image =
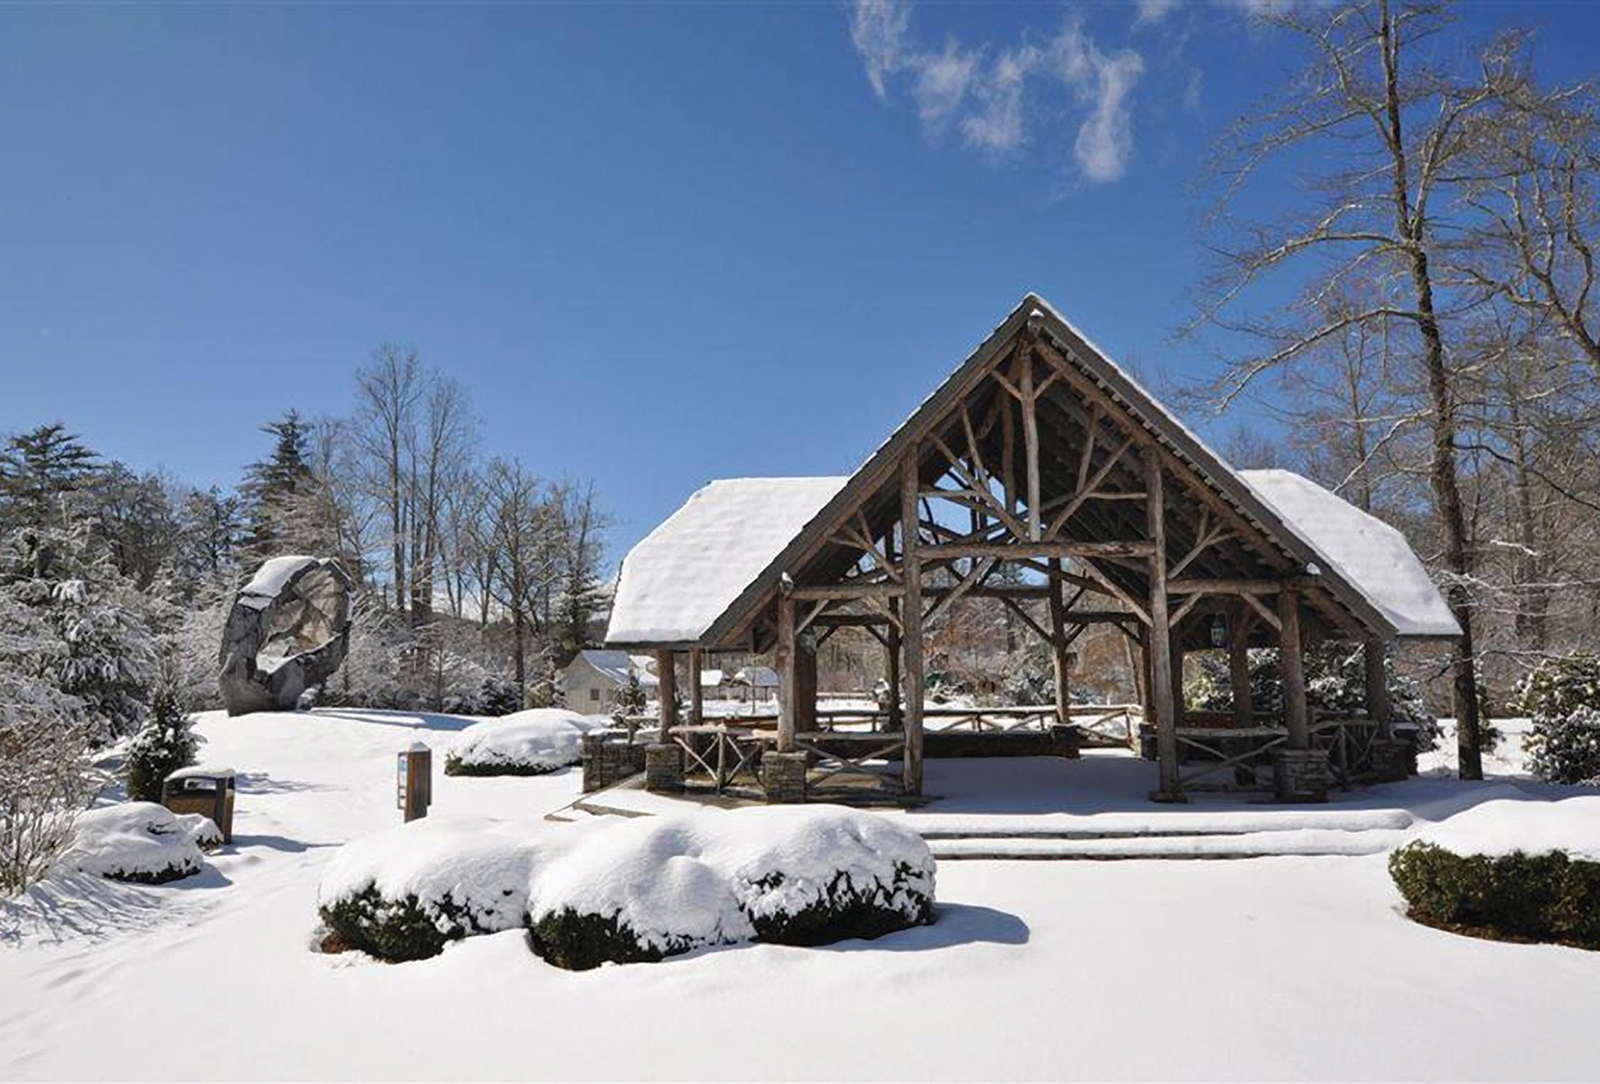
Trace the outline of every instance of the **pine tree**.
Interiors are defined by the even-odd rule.
[[[558,600],[551,630],[550,652],[554,666],[558,669],[566,666],[580,651],[589,646],[588,628],[599,603],[601,590],[593,575],[586,568],[580,568],[568,579]]]
[[[193,732],[187,709],[181,664],[176,650],[170,647],[162,655],[156,679],[151,688],[148,718],[131,743],[127,764],[127,789],[130,800],[160,802],[165,779],[173,772],[194,763],[199,739]]]
[[[9,527],[40,527],[60,522],[63,514],[61,504],[62,498],[83,488],[95,477],[99,457],[59,423],[51,423],[9,438],[0,447],[0,524]]]
[[[153,675],[154,645],[153,630],[161,604],[139,593],[91,543],[88,526],[79,520],[58,528],[15,530],[0,541],[0,597],[29,611],[49,632],[48,642],[33,653],[28,672],[79,705],[92,726],[94,739],[100,743],[134,731],[145,719],[147,690]]]
[[[292,408],[280,418],[262,426],[261,431],[274,436],[274,447],[268,458],[248,465],[240,491],[249,521],[249,549],[258,558],[274,556],[282,541],[285,521],[296,496],[313,484],[315,476],[311,463],[311,427]]]

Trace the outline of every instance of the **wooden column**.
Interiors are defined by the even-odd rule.
[[[796,638],[794,659],[795,679],[794,687],[796,700],[794,712],[795,728],[798,733],[817,730],[817,694],[818,690],[816,641],[814,632],[809,629]]]
[[[888,718],[886,724],[890,731],[900,731],[903,726],[903,717],[901,683],[901,636],[899,628],[892,622],[886,627],[885,662],[885,679],[889,689]],[[893,608],[898,608],[898,600],[891,599],[889,605]]]
[[[1241,728],[1253,726],[1253,692],[1250,679],[1248,649],[1249,624],[1244,617],[1244,604],[1237,604],[1230,615],[1229,667],[1234,719],[1235,726]]]
[[[922,749],[923,744],[924,664],[922,585],[919,528],[918,494],[920,487],[917,447],[914,442],[901,464],[901,503],[903,592],[901,609],[903,666],[905,679],[903,785],[906,794],[921,795],[923,780]]]
[[[1170,622],[1166,582],[1166,560],[1162,472],[1157,450],[1146,447],[1143,455],[1147,502],[1147,528],[1153,548],[1148,560],[1150,626],[1147,641],[1150,657],[1149,697],[1155,718],[1160,788],[1153,796],[1156,800],[1180,801],[1179,772],[1170,636]]]
[[[1365,642],[1363,651],[1366,683],[1366,699],[1369,718],[1378,724],[1380,736],[1386,739],[1392,737],[1392,713],[1387,676],[1386,646],[1381,640],[1370,639]]]
[[[774,667],[778,676],[778,752],[793,752],[795,748],[797,691],[795,658],[796,648],[796,616],[794,600],[787,592],[780,591],[777,601],[777,642],[774,652]]]
[[[1301,637],[1299,595],[1293,589],[1280,589],[1277,597],[1280,627],[1280,666],[1283,690],[1286,726],[1289,732],[1288,749],[1303,750],[1309,748],[1309,721],[1303,663],[1303,649]]]
[[[1055,692],[1055,706],[1058,723],[1065,725],[1070,723],[1070,700],[1069,677],[1071,657],[1066,645],[1065,628],[1065,600],[1063,596],[1062,563],[1059,558],[1052,561],[1048,597]]]
[[[1186,654],[1176,630],[1169,634],[1172,675],[1173,717],[1175,726],[1183,726],[1186,713],[1184,699],[1184,662]]]
[[[658,713],[660,733],[659,741],[663,743],[670,741],[670,730],[677,725],[675,654],[671,651],[658,651],[655,653],[658,687]]]
[[[701,680],[703,653],[700,648],[693,648],[688,653],[688,678],[690,695],[688,708],[690,725],[699,725],[703,720],[703,690]]]
[[[1025,465],[1028,509],[1027,524],[1029,539],[1036,542],[1041,539],[1039,440],[1033,374],[1032,352],[1023,350],[1019,365],[1019,389],[1022,400],[1022,416],[1025,452]]]

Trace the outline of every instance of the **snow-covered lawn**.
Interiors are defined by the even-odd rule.
[[[938,869],[939,924],[868,941],[810,950],[761,944],[704,951],[660,963],[566,973],[533,957],[518,930],[462,941],[434,959],[397,966],[311,952],[318,882],[338,843],[394,824],[394,754],[419,737],[440,749],[473,719],[328,709],[323,712],[204,718],[205,757],[240,771],[234,844],[210,855],[203,875],[153,888],[73,875],[0,907],[0,1079],[58,1078],[932,1078],[1594,1078],[1600,1075],[1600,1045],[1593,1041],[1594,1007],[1600,1003],[1600,953],[1470,940],[1416,925],[1402,916],[1381,855],[1202,862],[943,862]],[[576,798],[579,773],[570,769],[539,777],[436,777],[433,816],[536,817]],[[1418,781],[1428,794],[1453,783]],[[1385,804],[1353,800],[1351,811]]]

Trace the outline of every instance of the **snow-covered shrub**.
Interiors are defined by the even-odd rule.
[[[42,615],[0,593],[0,897],[22,891],[45,874],[71,838],[74,819],[104,783],[88,756],[94,727],[80,701],[62,693],[54,683],[39,675],[41,656],[66,650],[52,637]]]
[[[78,816],[71,844],[61,856],[59,867],[122,881],[158,884],[190,876],[201,871],[204,861],[194,828],[178,819],[162,805],[135,801],[91,810]]]
[[[557,966],[581,971],[607,963],[651,962],[698,948],[749,940],[755,932],[739,906],[730,879],[705,856],[705,837],[695,817],[650,817],[594,826],[581,842],[537,872],[530,888],[527,922],[534,952]]]
[[[490,820],[431,817],[346,843],[328,866],[318,888],[318,908],[323,921],[348,944],[387,961],[420,960],[437,954],[452,940],[519,927],[523,923],[530,874],[537,847],[528,826]]]
[[[175,814],[176,819],[194,842],[204,851],[208,852],[222,846],[225,841],[221,830],[211,818],[199,813]]]
[[[1526,765],[1533,775],[1548,782],[1575,785],[1600,786],[1600,709],[1581,704],[1564,716],[1537,715],[1525,739]]]
[[[538,708],[475,724],[461,732],[453,741],[445,761],[445,773],[451,775],[532,775],[548,773],[581,762],[581,737],[589,731],[611,723],[607,718],[586,716],[560,708]]]
[[[935,865],[922,837],[881,817],[840,808],[812,806],[753,810],[736,814],[737,832],[729,833],[721,845],[741,910],[750,918],[758,940],[797,945],[823,944],[850,938],[871,939],[893,931],[933,921]]]
[[[149,715],[130,743],[126,767],[128,796],[135,801],[161,801],[164,781],[170,773],[194,763],[200,738],[193,732],[186,708],[180,662],[174,653],[162,657],[156,680],[151,690]]]
[[[1600,949],[1600,796],[1553,801],[1489,801],[1432,827],[1390,856],[1390,874],[1407,902],[1411,916],[1426,923],[1516,939],[1557,942]]]
[[[1526,762],[1533,775],[1552,783],[1600,785],[1600,655],[1578,652],[1543,662],[1528,675],[1519,690],[1519,699],[1532,724],[1524,740]]]
[[[1327,644],[1307,649],[1304,660],[1307,700],[1310,709],[1338,716],[1364,716],[1366,709],[1365,667],[1362,649],[1339,644]],[[1220,651],[1199,654],[1199,673],[1186,685],[1185,702],[1190,708],[1203,711],[1231,711],[1232,697],[1227,658]],[[1388,667],[1391,718],[1395,724],[1417,728],[1422,749],[1432,748],[1439,734],[1436,718],[1427,710],[1416,682]],[[1260,712],[1283,712],[1283,691],[1277,648],[1251,649],[1248,654],[1253,709]]]
[[[870,938],[933,921],[934,863],[926,844],[914,833],[877,816],[837,807],[794,807],[641,819],[593,827],[584,840],[536,871],[529,897],[528,923],[534,951],[559,966],[581,970],[609,962],[650,962],[698,948],[749,940],[815,945],[853,938]]]

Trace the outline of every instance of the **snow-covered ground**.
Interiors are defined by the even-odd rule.
[[[395,824],[393,755],[419,737],[440,750],[472,719],[329,709],[312,713],[203,718],[206,758],[240,771],[234,844],[210,855],[203,875],[156,888],[71,876],[0,907],[0,1079],[595,1078],[1579,1079],[1600,1077],[1600,1045],[1593,1041],[1594,1006],[1600,1003],[1600,953],[1465,939],[1410,923],[1401,914],[1382,857],[1285,857],[1222,862],[945,862],[938,868],[939,924],[881,938],[813,950],[762,945],[704,951],[655,964],[566,973],[532,956],[519,930],[465,941],[435,959],[398,966],[312,952],[317,884],[338,843]],[[520,778],[435,777],[434,816],[529,817],[566,805],[578,795],[577,770]],[[1420,812],[1470,806],[1479,797],[1577,795],[1497,781],[1478,789],[1433,778],[1338,803],[1341,813],[1400,806]],[[1048,811],[1013,790],[1002,813]],[[978,815],[979,796],[965,792],[951,801],[962,816]]]

